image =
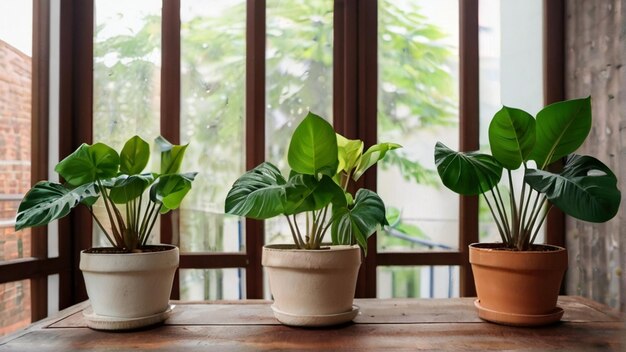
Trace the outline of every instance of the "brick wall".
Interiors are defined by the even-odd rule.
[[[30,231],[26,230],[15,233],[14,228],[14,219],[21,197],[30,188],[30,177],[31,109],[31,58],[4,42],[0,40],[0,261],[10,260],[30,256]],[[29,280],[0,284],[0,336],[30,324],[30,285]]]

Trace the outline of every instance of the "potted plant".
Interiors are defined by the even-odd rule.
[[[358,312],[358,308],[352,305],[362,253],[367,251],[367,239],[380,226],[387,224],[384,202],[376,193],[367,189],[360,189],[354,194],[350,193],[350,180],[357,181],[367,169],[383,158],[388,151],[400,147],[392,143],[380,143],[363,152],[363,142],[359,140],[349,140],[336,133],[331,125],[321,117],[309,112],[293,133],[288,150],[288,163],[291,169],[288,178],[284,177],[276,166],[268,162],[263,163],[241,176],[233,185],[226,198],[225,209],[226,213],[257,219],[266,219],[282,215],[286,218],[294,243],[289,245],[267,245],[263,247],[262,263],[268,273],[270,288],[274,301],[272,308],[277,319],[286,325],[309,326],[334,325],[352,320]],[[330,229],[332,245],[323,243],[325,236]]]
[[[159,214],[178,208],[182,200],[189,190],[196,173],[179,173],[186,146],[173,145],[160,136],[155,141],[161,152],[161,168],[159,173],[143,172],[148,163],[150,155],[149,144],[136,135],[127,141],[120,153],[102,143],[84,144],[56,165],[55,171],[65,180],[64,184],[47,181],[38,182],[26,195],[19,206],[16,223],[16,230],[43,225],[67,215],[78,205],[83,205],[90,211],[95,222],[105,235],[112,247],[87,249],[80,252],[80,264],[91,306],[84,314],[89,326],[98,329],[130,329],[153,324],[166,319],[170,311],[169,300],[174,274],[179,262],[179,249],[171,245],[149,245],[148,240]],[[100,219],[94,213],[94,204],[100,198],[106,211],[106,218]]]
[[[469,259],[472,266],[478,298],[475,303],[481,318],[494,322],[513,325],[542,325],[560,320],[564,310],[556,306],[562,279],[567,267],[567,253],[565,248],[534,243],[550,209],[555,206],[572,217],[591,222],[604,222],[614,217],[619,207],[620,199],[616,176],[605,164],[593,157],[572,154],[585,140],[591,128],[591,98],[584,98],[554,103],[541,110],[535,118],[523,110],[503,106],[493,117],[488,130],[491,155],[478,152],[455,152],[439,142],[435,148],[435,161],[442,183],[454,192],[464,195],[482,195],[491,212],[503,243],[476,243],[469,246]],[[520,169],[524,180],[516,187],[511,172]],[[499,184],[504,169],[507,175],[507,190]]]

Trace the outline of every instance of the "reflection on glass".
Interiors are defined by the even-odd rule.
[[[488,128],[493,115],[504,105],[523,109],[534,115],[543,107],[542,26],[542,0],[536,0],[519,2],[492,0],[480,0],[479,5],[479,41],[480,129],[481,150],[489,151]],[[487,205],[480,196],[479,220],[480,240],[490,242],[501,241],[497,228]],[[523,173],[518,171],[513,176],[515,192],[519,197]],[[508,191],[508,181],[504,174],[502,191]],[[543,230],[540,232],[536,243],[542,243]],[[523,26],[514,24],[523,22]]]
[[[28,326],[31,322],[31,307],[30,303],[31,297],[30,280],[23,280],[21,281],[11,282],[0,284],[0,336],[6,335],[12,332]]]
[[[391,229],[380,233],[377,241],[379,251],[438,250],[458,248],[458,196],[441,186],[435,169],[433,152],[436,141],[443,141],[448,147],[457,148],[458,142],[458,0],[436,1],[397,1],[385,0],[379,2],[378,45],[379,73],[378,96],[378,141],[383,142],[395,142],[401,144],[403,148],[388,155],[379,166],[377,190],[388,207],[388,215]]]
[[[229,268],[227,269],[180,269],[180,299],[186,301],[217,300],[228,300],[245,299],[245,269],[237,268]]]
[[[139,135],[151,145],[152,155],[148,170],[158,170],[160,159],[153,142],[160,133],[159,111],[160,107],[161,20],[161,0],[140,0],[136,1],[116,0],[96,0],[94,4],[95,10],[93,92],[93,139],[97,142],[103,142],[120,151],[126,140],[135,135]],[[94,223],[94,245],[109,245],[104,236]],[[153,229],[152,241],[158,242],[159,223]],[[106,214],[98,214],[100,219],[106,219]],[[105,208],[95,205],[96,212]]]
[[[297,125],[310,110],[332,122],[332,60],[333,10],[334,5],[332,0],[267,0],[266,74],[266,147],[265,151],[266,159],[276,165],[287,176],[288,167],[286,153],[290,136]],[[281,218],[266,220],[266,243],[291,243],[291,237],[285,221]]]
[[[459,270],[458,266],[379,266],[377,269],[377,298],[444,298],[459,297]]]
[[[31,188],[31,119],[32,35],[32,2],[25,2],[0,2],[0,166],[0,226],[0,262],[20,258],[29,257],[31,253],[31,230],[27,229],[17,232],[14,229],[16,213],[23,195]]]
[[[243,220],[236,217],[224,216],[224,201],[230,186],[245,170],[245,138],[244,133],[245,117],[245,24],[246,4],[244,0],[216,2],[197,0],[182,0],[181,5],[181,143],[189,143],[185,158],[185,169],[199,171],[191,191],[181,207],[180,217],[181,251],[203,251],[234,252],[242,250],[245,242]]]

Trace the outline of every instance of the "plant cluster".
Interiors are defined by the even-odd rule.
[[[615,174],[604,164],[595,157],[571,154],[582,145],[591,130],[591,98],[585,98],[554,103],[541,110],[535,118],[525,111],[505,106],[495,114],[489,126],[489,140],[492,156],[478,151],[468,152],[455,152],[438,141],[435,148],[435,160],[438,172],[444,185],[455,192],[464,195],[477,195],[482,194],[492,214],[502,240],[507,247],[522,250],[530,250],[550,209],[555,206],[572,217],[591,222],[604,222],[614,217],[618,210],[621,197]],[[521,168],[524,174],[520,194],[516,196],[512,172]],[[508,194],[503,195],[499,185],[504,169],[508,174]]]
[[[241,176],[233,185],[226,198],[225,207],[226,213],[257,219],[266,219],[281,215],[286,216],[295,245],[298,249],[319,249],[326,233],[330,229],[333,244],[357,244],[366,251],[367,247],[367,238],[380,226],[386,225],[385,206],[381,198],[373,191],[366,189],[360,189],[354,194],[350,193],[350,181],[357,181],[365,171],[383,158],[388,151],[401,147],[393,143],[382,143],[372,146],[363,153],[364,143],[360,140],[350,140],[336,133],[331,125],[321,117],[309,112],[293,133],[288,150],[288,163],[291,169],[288,178],[284,177],[276,166],[268,162],[263,163]]]
[[[68,215],[72,209],[81,204],[86,206],[112,246],[122,251],[132,252],[145,246],[157,219],[158,215],[179,207],[183,199],[190,189],[196,173],[179,173],[185,151],[187,146],[173,145],[161,136],[155,140],[161,154],[160,173],[144,172],[150,157],[150,149],[148,143],[136,135],[127,141],[120,153],[103,143],[83,144],[75,151],[56,165],[55,170],[66,182],[64,184],[47,181],[40,181],[26,194],[19,207],[16,224],[16,230],[45,224]],[[107,229],[94,213],[93,206],[100,197],[106,209],[110,229]]]

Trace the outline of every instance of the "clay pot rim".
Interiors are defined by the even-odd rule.
[[[539,253],[556,253],[566,251],[566,248],[560,246],[545,244],[535,244],[534,246],[549,248],[549,250],[541,251],[543,250],[532,250],[522,251],[507,249],[503,247],[503,243],[493,242],[486,242],[484,243],[473,243],[468,246],[471,249],[486,252],[490,252],[509,253],[512,255],[518,254]]]
[[[153,245],[148,245],[144,247],[161,247],[169,249],[155,251],[137,252],[91,252],[91,250],[98,249],[108,249],[114,247],[94,247],[80,251],[80,255],[95,256],[145,256],[156,255],[170,252],[178,249],[178,247],[174,245],[168,244],[157,244]]]
[[[353,251],[361,248],[357,245],[338,245],[322,244],[321,249],[302,249],[296,248],[295,244],[270,244],[263,246],[263,250],[270,251],[290,252],[301,253],[305,252],[310,253],[322,253],[344,251]]]

